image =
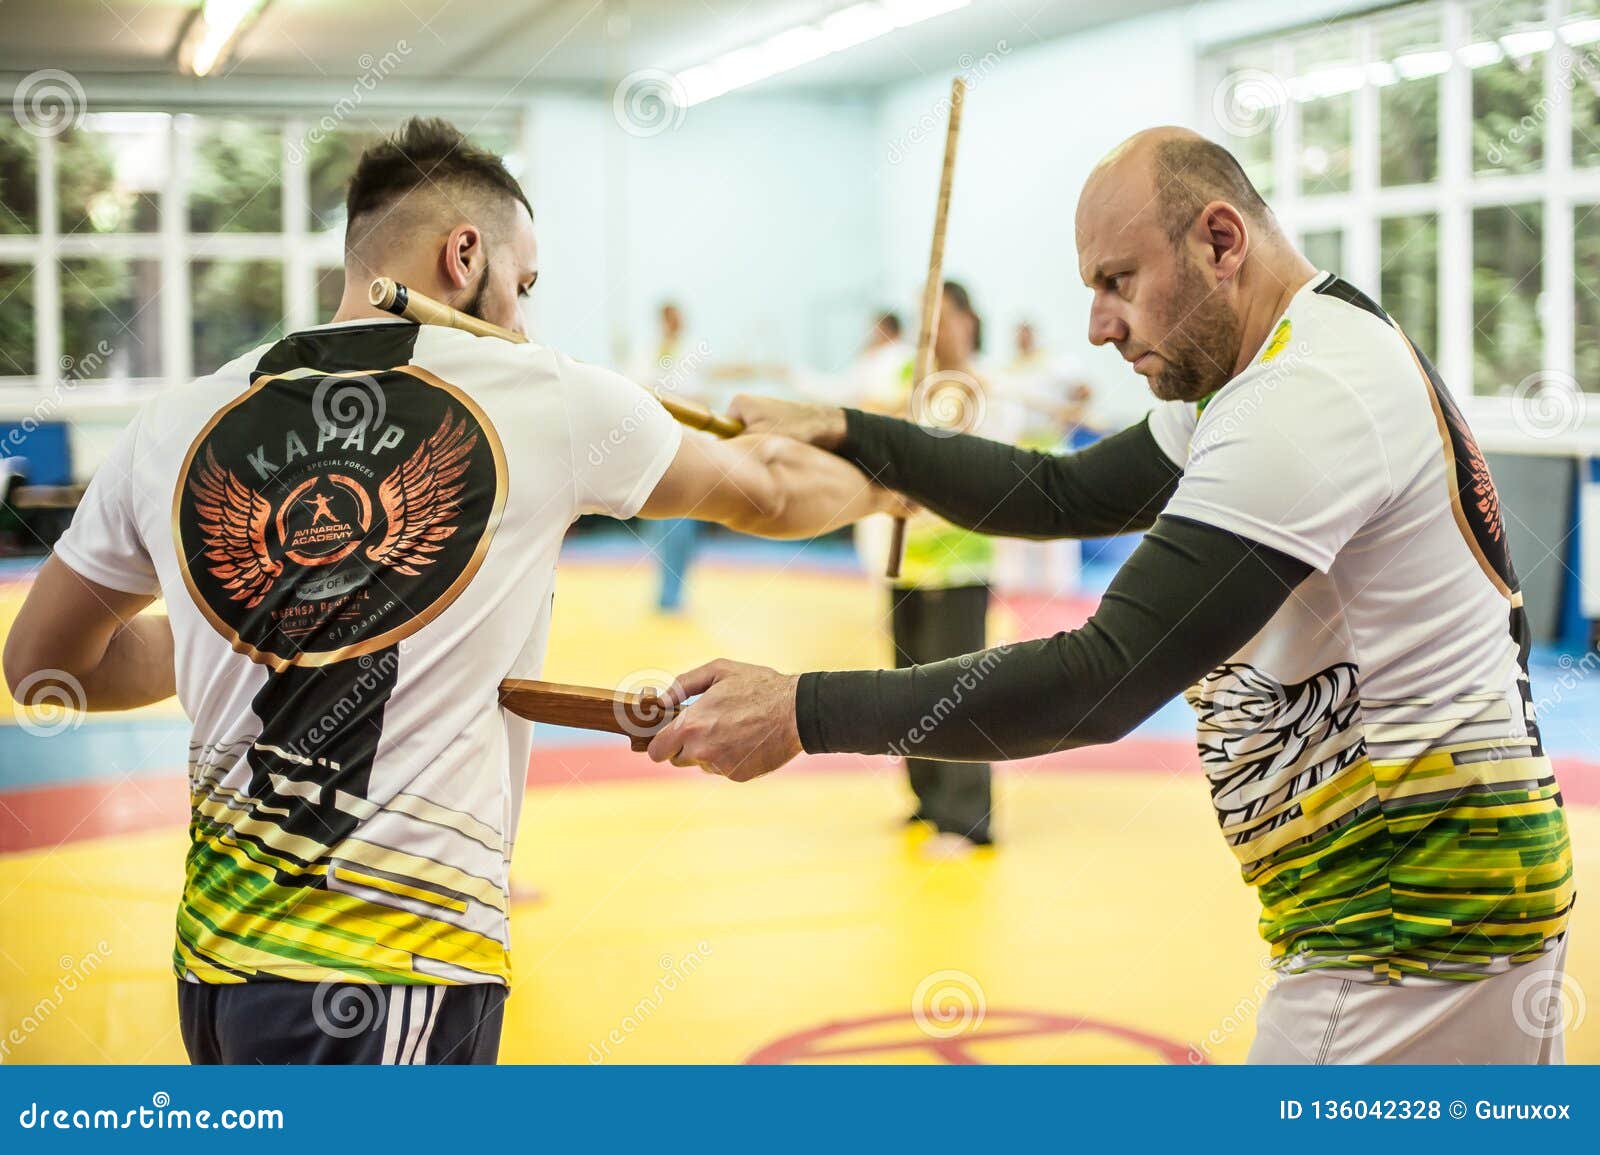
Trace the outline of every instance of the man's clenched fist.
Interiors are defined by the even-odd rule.
[[[846,423],[843,409],[834,406],[786,401],[760,395],[740,394],[734,398],[728,410],[728,416],[743,422],[747,433],[779,434],[829,450],[836,449],[846,434]]]
[[[798,677],[753,665],[719,659],[679,676],[663,696],[668,706],[681,707],[688,698],[700,696],[654,737],[647,751],[652,760],[682,766],[694,765],[741,783],[776,770],[802,751],[797,729],[795,706]]]

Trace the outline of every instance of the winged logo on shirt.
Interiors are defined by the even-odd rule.
[[[1467,457],[1467,464],[1471,474],[1471,501],[1481,518],[1484,529],[1492,541],[1499,542],[1504,534],[1498,493],[1482,451],[1469,427],[1463,423],[1460,428],[1461,437]]]
[[[210,574],[220,582],[229,599],[252,609],[260,604],[284,572],[284,557],[305,566],[327,565],[345,558],[367,541],[373,505],[362,484],[344,473],[328,473],[301,482],[274,511],[271,502],[219,462],[208,445],[204,463],[189,484]],[[438,428],[378,484],[377,501],[386,522],[382,538],[362,551],[368,562],[415,578],[421,567],[433,564],[445,541],[458,531],[462,494],[478,436],[465,417],[457,418],[448,408]],[[278,539],[277,555],[268,543],[274,533]]]

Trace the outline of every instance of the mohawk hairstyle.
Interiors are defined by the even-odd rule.
[[[522,189],[497,155],[476,145],[448,121],[438,118],[410,117],[396,133],[368,147],[360,157],[349,182],[347,194],[347,243],[353,244],[365,230],[355,227],[364,219],[392,208],[398,200],[419,188],[435,188],[445,196],[471,202],[506,200],[521,204],[532,215],[532,207]]]
[[[1237,160],[1226,148],[1209,140],[1185,138],[1167,141],[1156,146],[1155,155],[1158,212],[1164,229],[1174,246],[1181,243],[1204,206],[1214,200],[1223,200],[1233,205],[1247,220],[1264,227],[1271,234],[1279,230],[1270,209]]]

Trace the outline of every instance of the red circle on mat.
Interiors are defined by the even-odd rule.
[[[1185,1044],[1122,1025],[1091,1018],[1038,1011],[988,1009],[976,1029],[950,1038],[933,1038],[921,1030],[910,1013],[893,1013],[832,1021],[779,1038],[755,1051],[744,1060],[747,1065],[785,1064],[799,1061],[880,1056],[893,1063],[895,1054],[927,1050],[947,1064],[982,1065],[970,1045],[1031,1036],[1084,1033],[1106,1035],[1152,1051],[1164,1064],[1190,1064],[1193,1050]],[[907,1038],[884,1041],[878,1028],[897,1023],[906,1026]]]

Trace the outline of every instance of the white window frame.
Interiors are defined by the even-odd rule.
[[[294,147],[311,129],[315,116],[275,107],[240,109],[235,115],[278,127],[282,135],[282,217],[280,232],[191,234],[188,229],[189,149],[182,137],[180,116],[223,120],[231,115],[212,106],[171,104],[152,110],[168,113],[168,177],[159,195],[159,227],[152,233],[60,234],[56,173],[59,155],[55,136],[35,137],[37,232],[0,235],[0,264],[31,266],[34,316],[34,373],[25,377],[0,373],[0,422],[31,414],[56,420],[68,413],[124,410],[172,382],[188,381],[193,375],[193,313],[189,270],[194,260],[274,260],[283,270],[282,316],[286,333],[316,324],[316,270],[343,264],[342,232],[313,232],[309,226],[309,164],[304,149]],[[59,260],[85,257],[158,259],[160,263],[160,377],[121,380],[76,376],[73,365],[63,362]],[[530,112],[527,107],[486,105],[480,110],[510,124],[520,142],[526,142]],[[121,111],[123,103],[97,101],[90,95],[93,111]],[[369,111],[402,119],[405,111],[375,106]]]
[[[1477,176],[1472,173],[1471,74],[1458,53],[1470,40],[1470,0],[1432,0],[1403,8],[1440,11],[1450,68],[1441,75],[1439,179],[1429,186],[1379,187],[1379,89],[1369,82],[1354,93],[1351,190],[1346,193],[1301,197],[1299,174],[1300,105],[1291,99],[1272,125],[1274,194],[1267,199],[1291,236],[1337,228],[1343,230],[1343,276],[1376,297],[1381,271],[1379,228],[1383,217],[1436,213],[1439,231],[1438,348],[1430,351],[1448,385],[1478,418],[1494,426],[1510,425],[1511,397],[1479,393],[1473,384],[1472,211],[1480,207],[1538,202],[1543,206],[1540,315],[1543,332],[1542,370],[1573,375],[1575,286],[1573,218],[1576,208],[1600,203],[1600,170],[1571,167],[1572,99],[1546,99],[1543,169],[1537,173]],[[1202,86],[1198,105],[1212,134],[1225,135],[1212,97],[1226,78],[1226,57],[1252,45],[1272,44],[1272,73],[1285,80],[1293,75],[1292,42],[1301,30],[1290,29],[1270,37],[1206,47],[1196,72]],[[1571,75],[1571,48],[1558,38],[1544,56],[1545,97],[1564,92]],[[1346,18],[1356,27],[1362,64],[1376,59],[1376,25],[1399,9],[1387,8]],[[1568,12],[1568,0],[1546,0],[1546,26],[1556,30]],[[1591,405],[1584,433],[1600,433],[1600,405]],[[1600,381],[1583,382],[1590,392],[1600,391]]]

